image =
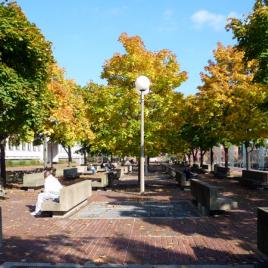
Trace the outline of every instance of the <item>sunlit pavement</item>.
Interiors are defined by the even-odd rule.
[[[154,265],[220,264],[239,265],[262,263],[268,259],[256,249],[256,207],[261,206],[268,206],[268,191],[253,190],[242,187],[234,180],[215,180],[212,175],[203,175],[203,179],[224,187],[224,195],[231,197],[239,203],[239,209],[225,214],[211,217],[199,216],[191,201],[191,195],[189,191],[181,191],[174,181],[167,179],[165,175],[159,180],[159,174],[155,174],[147,178],[146,195],[140,195],[135,184],[136,176],[128,176],[116,186],[110,190],[104,191],[94,191],[93,195],[89,200],[89,204],[80,211],[69,218],[58,219],[52,218],[35,218],[30,215],[36,200],[38,191],[30,192],[15,190],[9,190],[7,199],[1,201],[3,220],[3,232],[4,240],[0,258],[1,263],[10,261],[15,262],[61,263],[92,264],[131,264]],[[89,206],[100,206],[104,204],[102,208],[105,213],[92,216]],[[165,214],[153,215],[158,213],[156,208],[149,210],[143,209],[146,204],[158,205]],[[173,206],[175,213],[168,215],[168,207],[177,203],[183,211],[179,211]],[[154,211],[151,215],[148,211]]]

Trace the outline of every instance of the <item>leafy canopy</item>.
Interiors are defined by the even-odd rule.
[[[167,144],[171,141],[173,134],[177,133],[175,129],[181,107],[180,103],[183,98],[181,94],[175,91],[186,78],[186,72],[181,72],[176,57],[173,53],[166,49],[155,52],[150,51],[146,49],[143,42],[139,36],[135,36],[129,37],[125,32],[118,37],[125,50],[124,54],[117,53],[110,59],[106,61],[103,67],[102,78],[107,80],[109,86],[98,86],[91,83],[88,87],[89,96],[88,101],[93,110],[92,111],[96,136],[95,147],[104,148],[119,155],[139,155],[140,129],[140,109],[139,96],[134,87],[134,83],[137,77],[141,75],[147,76],[151,81],[150,94],[145,97],[145,149],[147,155],[155,155],[172,147]]]
[[[265,0],[256,0],[252,13],[247,17],[243,20],[239,20],[235,18],[231,19],[228,25],[227,24],[227,29],[232,29],[234,36],[238,41],[238,45],[237,47],[245,52],[244,57],[246,61],[250,61],[254,59],[258,61],[258,69],[255,75],[255,81],[263,83],[267,85],[268,83],[268,2]]]
[[[43,118],[45,117],[44,105],[46,97],[46,84],[48,80],[50,72],[49,67],[53,59],[50,42],[46,41],[40,30],[34,24],[29,22],[19,7],[16,3],[0,3],[0,140],[9,136],[16,135],[26,138],[33,135],[33,130],[41,127]]]

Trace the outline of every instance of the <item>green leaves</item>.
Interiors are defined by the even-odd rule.
[[[144,44],[139,36],[134,36],[130,37],[124,33],[120,35],[119,40],[125,49],[125,54],[116,53],[113,57],[105,62],[102,74],[102,78],[107,79],[108,86],[99,86],[91,83],[87,86],[88,98],[88,106],[93,117],[93,128],[96,135],[92,148],[96,151],[106,150],[118,155],[139,155],[140,141],[140,101],[139,96],[134,88],[134,84],[137,77],[141,75],[146,75],[151,80],[152,84],[150,89],[151,93],[145,97],[145,150],[147,155],[156,155],[160,152],[173,152],[177,147],[171,137],[175,138],[179,135],[177,130],[180,124],[178,117],[179,112],[181,108],[182,94],[175,92],[175,89],[187,78],[185,72],[181,72],[175,55],[168,50],[164,49],[157,52],[152,52],[146,49]]]
[[[42,129],[42,122],[46,112],[43,108],[43,105],[46,88],[46,83],[49,77],[49,65],[53,60],[50,44],[43,36],[38,28],[33,24],[29,22],[19,7],[14,3],[6,4],[1,2],[0,7],[0,123],[0,134],[2,137],[15,136],[27,138],[32,137],[32,130]]]
[[[258,64],[258,69],[255,75],[255,81],[262,83],[267,85],[268,83],[268,26],[268,8],[267,1],[257,0],[254,7],[253,12],[243,21],[236,19],[232,19],[227,26],[227,29],[232,29],[234,36],[238,41],[237,47],[245,52],[245,61],[257,60]]]

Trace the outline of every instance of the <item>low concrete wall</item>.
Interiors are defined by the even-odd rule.
[[[223,167],[218,165],[214,165],[214,175],[218,178],[223,179],[221,178],[225,178],[229,176],[230,176],[230,168]]]
[[[95,174],[84,174],[80,175],[80,178],[82,178],[86,180],[90,180],[91,182],[92,188],[104,188],[108,186],[109,184],[109,174],[105,172],[99,172]]]
[[[211,185],[205,182],[201,181],[197,179],[192,179],[191,182],[191,192],[193,197],[202,208],[203,206],[206,210],[211,211],[224,210],[224,211],[233,209],[238,207],[238,203],[229,198],[224,197],[219,193],[222,189],[223,188],[217,186]]]
[[[24,174],[23,177],[23,185],[21,186],[29,188],[34,187],[39,187],[44,185],[44,174],[42,173],[34,173],[30,174]]]
[[[258,249],[267,255],[268,255],[268,207],[262,208],[259,207],[257,210],[257,243]]]
[[[63,212],[63,213],[67,212],[89,198],[92,194],[92,189],[91,182],[90,180],[86,180],[81,182],[73,184],[69,186],[63,187],[60,192],[59,202],[56,202],[52,200],[48,200],[43,203],[41,209],[42,211]]]
[[[77,168],[68,168],[63,170],[63,175],[65,179],[74,179],[78,177],[78,172]]]
[[[182,171],[176,170],[176,180],[178,183],[180,187],[180,188],[184,189],[186,187],[190,187],[190,180],[187,180],[186,177],[185,173]]]
[[[251,186],[256,187],[263,187],[268,188],[268,172],[255,170],[242,170],[242,178],[240,179],[240,183],[243,185]]]

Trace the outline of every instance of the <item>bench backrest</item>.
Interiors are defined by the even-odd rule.
[[[87,171],[87,166],[76,166],[77,170],[78,173],[82,173]]]
[[[69,179],[75,179],[78,175],[78,169],[76,168],[66,168],[68,169],[64,169],[63,172],[64,178]]]
[[[221,188],[221,187],[214,186],[207,183],[199,180],[197,179],[192,179],[191,182],[191,192],[195,200],[202,205],[210,209],[213,209],[216,204],[218,196],[218,193]]]
[[[73,184],[69,186],[63,187],[60,192],[60,196],[59,200],[60,204],[60,209],[63,211],[67,211],[69,210],[78,204],[82,202],[88,198],[92,193],[91,182],[90,180],[86,180],[81,182]]]
[[[34,187],[43,186],[44,184],[44,174],[43,172],[41,173],[35,173],[27,174],[23,174],[23,186],[26,187]]]
[[[268,184],[268,172],[253,170],[242,170],[242,178],[247,178],[258,181],[261,181]]]

